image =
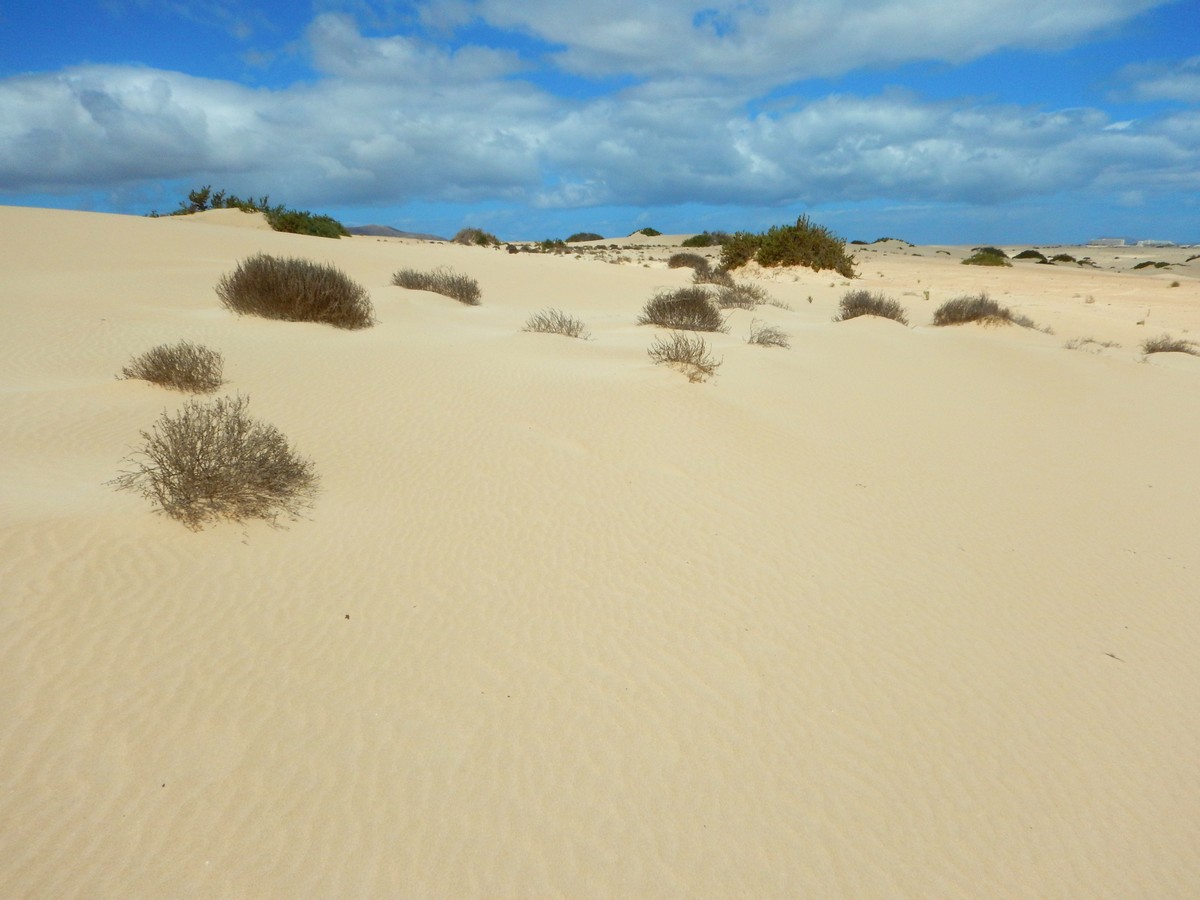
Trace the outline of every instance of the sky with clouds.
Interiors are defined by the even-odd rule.
[[[919,243],[1070,243],[1108,235],[1200,242],[1200,0],[955,0],[608,0],[596,4],[555,0],[245,0],[3,0],[0,17],[0,203],[135,213],[173,210],[190,189],[204,184],[334,215],[348,224],[377,223],[447,235],[472,224],[511,240],[562,237],[581,230],[615,237],[649,225],[665,232],[759,230],[805,213],[851,240],[895,235]]]

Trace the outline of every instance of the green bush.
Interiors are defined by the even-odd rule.
[[[872,293],[866,290],[854,290],[846,293],[841,300],[838,314],[834,316],[834,321],[846,321],[853,318],[866,315],[888,318],[906,325],[908,321],[904,308],[896,301],[881,294]]]
[[[642,235],[650,237],[659,236],[663,233],[651,227],[646,227],[633,232],[630,236],[641,234]]]
[[[526,321],[523,331],[556,334],[587,340],[590,336],[590,332],[582,321],[556,309],[547,309],[534,314]]]
[[[411,269],[403,269],[394,274],[392,283],[402,288],[434,292],[457,300],[467,305],[479,305],[481,301],[481,292],[478,282],[474,279],[445,268],[439,268],[432,271],[424,272]]]
[[[707,290],[701,287],[687,287],[660,292],[646,303],[637,324],[651,324],[674,329],[715,332],[724,330],[724,320]]]
[[[271,206],[267,194],[258,199],[250,198],[244,199],[221,190],[213,192],[210,185],[189,192],[187,200],[180,202],[179,207],[172,215],[185,215],[215,209],[237,208],[247,212],[261,212],[273,230],[284,232],[331,238],[339,238],[350,234],[341,223],[329,216],[286,208],[282,205]]]
[[[242,261],[233,273],[222,276],[216,287],[216,292],[224,305],[234,313],[254,315],[277,320],[320,322],[347,329],[359,329],[374,325],[374,311],[366,289],[332,266],[295,258],[278,258],[263,253]]]
[[[163,512],[195,531],[211,520],[261,518],[275,521],[283,513],[295,519],[301,509],[310,505],[319,482],[311,462],[296,455],[278,429],[250,417],[245,410],[249,399],[238,396],[205,403],[191,398],[175,416],[164,412],[149,432],[142,431],[143,445],[125,460],[133,467],[109,483],[117,488],[139,492]]]
[[[497,246],[501,243],[496,236],[479,228],[469,227],[459,230],[451,240],[455,243],[471,246]]]
[[[815,271],[832,270],[848,278],[855,277],[853,256],[847,255],[845,242],[823,226],[815,224],[806,215],[800,215],[794,225],[774,226],[762,234],[737,232],[722,246],[721,267],[731,270],[754,260],[764,267],[791,266],[807,266]]]
[[[680,332],[673,332],[669,338],[658,337],[646,352],[655,363],[672,365],[683,371],[691,382],[700,382],[712,375],[721,364],[711,353],[708,345],[701,337],[685,335]]]
[[[1065,253],[1059,253],[1050,258],[1052,262],[1057,262],[1076,263],[1077,261],[1075,257]]]
[[[566,239],[566,243],[585,242],[603,240],[603,236],[592,232],[580,232],[572,235]]]
[[[1016,315],[1007,307],[1002,306],[989,298],[985,292],[977,296],[965,296],[948,301],[934,312],[933,323],[936,327],[976,322],[1001,325],[1014,324],[1029,328],[1037,328],[1036,324],[1026,316]]]
[[[1033,259],[1040,263],[1050,262],[1045,255],[1038,251],[1033,249],[1028,249],[1016,254],[1013,258],[1018,260]]]
[[[209,393],[218,389],[223,382],[222,376],[223,360],[219,353],[208,348],[185,341],[181,341],[176,344],[165,344],[154,347],[131,361],[130,365],[123,368],[121,377],[125,379],[139,379],[180,391],[195,393]]]
[[[995,247],[975,247],[972,255],[962,260],[962,264],[986,266],[1012,266],[1005,252]]]
[[[689,248],[701,248],[722,245],[729,240],[730,235],[724,232],[715,232],[703,231],[705,232],[688,237],[681,242],[681,246]]]
[[[669,268],[676,268],[687,267],[699,272],[707,272],[709,268],[709,263],[707,259],[701,255],[694,253],[679,252],[671,255],[667,263]]]

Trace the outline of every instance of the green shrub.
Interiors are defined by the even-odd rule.
[[[962,264],[986,266],[1012,266],[1005,252],[995,247],[974,248],[972,255],[962,260]]]
[[[651,324],[674,329],[715,332],[724,330],[724,320],[707,290],[701,287],[687,287],[660,292],[646,303],[637,324]]]
[[[1038,251],[1033,249],[1028,249],[1016,254],[1013,258],[1018,260],[1033,259],[1041,263],[1046,263],[1049,261],[1045,255]]]
[[[866,290],[848,291],[842,298],[838,314],[834,316],[834,321],[844,321],[857,317],[866,315],[887,318],[908,325],[908,320],[904,308],[896,301],[881,294],[872,293]]]
[[[646,352],[655,363],[672,365],[683,371],[691,382],[699,382],[712,375],[722,362],[711,355],[709,345],[700,336],[691,336],[678,332],[673,332],[669,338],[658,337]]]
[[[566,239],[566,243],[581,242],[586,242],[603,240],[603,236],[592,232],[580,232],[572,235]]]
[[[590,332],[582,321],[556,309],[547,309],[534,314],[527,321],[523,330],[528,332],[549,333],[587,340],[590,336]]]
[[[1065,253],[1059,253],[1050,258],[1052,262],[1057,262],[1076,263],[1077,261],[1075,257]]]
[[[278,258],[263,253],[242,261],[233,273],[222,276],[216,287],[216,292],[224,305],[235,313],[255,315],[277,320],[321,322],[348,329],[366,328],[374,324],[374,312],[367,290],[334,267],[296,258]]]
[[[237,208],[247,212],[261,212],[274,231],[332,238],[339,238],[350,234],[341,223],[332,217],[286,208],[282,205],[271,206],[267,195],[257,199],[251,198],[244,199],[221,190],[213,192],[209,184],[188,193],[187,201],[180,201],[179,208],[171,215],[185,215],[215,209]]]
[[[431,271],[423,272],[411,269],[403,269],[394,274],[392,283],[402,288],[434,292],[457,300],[467,305],[479,305],[481,301],[481,292],[478,282],[474,279],[445,268],[439,268]]]
[[[1165,334],[1156,338],[1148,339],[1142,343],[1142,350],[1145,355],[1163,352],[1180,352],[1200,356],[1200,348],[1195,342],[1183,339],[1174,338]]]
[[[750,333],[746,342],[755,345],[788,348],[790,344],[788,335],[777,327],[759,323],[758,320],[752,320]]]
[[[223,382],[222,376],[223,360],[219,353],[203,346],[184,341],[174,344],[165,344],[154,347],[131,361],[130,365],[123,368],[121,377],[125,379],[139,379],[180,391],[195,393],[209,393],[218,389]]]
[[[691,248],[701,248],[722,245],[730,239],[730,235],[722,231],[713,232],[705,231],[699,234],[693,235],[685,239],[681,242],[681,246]]]
[[[350,234],[339,221],[326,215],[318,215],[305,211],[300,211],[279,207],[263,211],[267,221],[275,231],[331,238],[339,238]]]
[[[110,482],[115,488],[137,491],[168,515],[195,531],[211,520],[263,518],[274,521],[283,513],[295,519],[301,509],[311,505],[318,481],[312,463],[295,455],[278,429],[250,417],[246,411],[248,398],[240,397],[203,402],[191,398],[175,416],[164,412],[149,432],[142,431],[143,446],[124,460],[133,467]]]
[[[630,236],[641,234],[642,235],[650,237],[659,236],[663,233],[651,227],[646,227],[633,232]]]
[[[818,271],[830,269],[848,278],[855,277],[853,256],[847,255],[845,242],[823,226],[816,225],[806,215],[800,215],[794,225],[774,226],[765,233],[757,235],[745,232],[737,232],[722,247],[721,266],[731,270],[753,259],[765,267],[790,266],[805,266]]]
[[[469,227],[459,230],[451,240],[455,243],[471,246],[497,246],[501,243],[496,236],[479,228]]]
[[[694,253],[679,252],[671,255],[667,263],[669,268],[677,268],[686,267],[691,268],[697,272],[707,272],[709,269],[709,262],[704,256]]]
[[[933,323],[936,327],[974,322],[986,324],[1015,324],[1029,328],[1037,328],[1036,324],[1027,317],[1013,314],[1009,308],[1002,306],[989,298],[985,292],[977,296],[965,296],[948,301],[934,312]]]

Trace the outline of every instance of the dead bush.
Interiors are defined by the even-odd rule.
[[[872,293],[866,290],[854,290],[846,293],[841,300],[838,314],[834,316],[834,321],[846,321],[853,318],[866,315],[888,318],[906,325],[908,321],[904,308],[896,301],[881,294]]]
[[[523,330],[529,332],[560,334],[565,336],[582,339],[590,339],[590,332],[582,321],[556,309],[547,309],[534,314],[527,321]]]
[[[359,329],[374,325],[374,312],[367,290],[334,267],[297,258],[278,258],[262,253],[242,261],[234,272],[222,276],[215,290],[224,305],[233,312],[280,320],[318,322],[348,329]]]
[[[724,319],[707,289],[695,286],[660,292],[647,302],[637,324],[651,324],[674,329],[715,332],[724,330]]]
[[[223,358],[219,353],[201,345],[193,344],[185,340],[174,344],[165,344],[157,346],[136,357],[123,369],[120,377],[124,379],[140,379],[171,389],[193,393],[209,393],[218,389],[222,383]]]
[[[453,271],[444,267],[423,273],[413,269],[404,269],[396,272],[393,278],[393,284],[408,289],[429,291],[449,297],[467,305],[479,305],[481,301],[481,291],[477,281],[470,277]]]
[[[747,343],[761,346],[790,348],[789,335],[777,327],[760,323],[756,318],[751,323],[750,333],[747,339]]]
[[[673,332],[669,338],[658,337],[646,352],[655,363],[672,365],[684,373],[691,382],[699,382],[712,375],[722,362],[712,356],[708,344],[699,335],[688,335],[681,332]]]

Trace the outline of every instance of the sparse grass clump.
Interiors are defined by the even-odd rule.
[[[706,268],[702,270],[695,270],[693,274],[693,284],[709,284],[724,288],[731,288],[735,286],[734,280],[731,274],[723,268]]]
[[[374,312],[367,290],[334,267],[297,258],[278,258],[263,253],[242,261],[233,273],[222,276],[215,290],[225,307],[241,315],[256,315],[277,320],[320,322],[347,329],[359,329],[374,325]]]
[[[839,312],[834,317],[834,321],[846,321],[853,318],[866,315],[888,318],[907,326],[908,320],[904,308],[896,301],[883,295],[864,290],[848,291],[841,300]]]
[[[1200,356],[1200,347],[1194,341],[1178,338],[1173,338],[1169,335],[1165,334],[1155,338],[1148,339],[1142,343],[1142,352],[1146,355],[1164,352],[1178,352]]]
[[[746,340],[750,344],[762,346],[790,348],[789,335],[777,327],[763,324],[754,319],[751,323],[750,333]]]
[[[658,337],[646,352],[655,363],[672,365],[683,371],[691,382],[699,382],[712,375],[722,362],[712,356],[709,346],[699,335],[687,335],[680,332],[673,332],[669,338]]]
[[[1002,306],[988,297],[985,292],[977,296],[964,296],[946,302],[935,311],[933,321],[934,326],[944,326],[976,322],[992,325],[1016,324],[1028,328],[1038,328],[1030,318],[1020,315],[1016,315],[1007,307]]]
[[[556,309],[547,309],[534,314],[527,321],[523,330],[528,332],[549,333],[587,340],[590,336],[590,332],[582,321]]]
[[[311,503],[318,481],[312,462],[296,456],[279,430],[247,415],[248,398],[238,397],[205,402],[190,398],[175,416],[164,412],[148,433],[142,430],[143,445],[125,460],[134,467],[109,483],[120,489],[138,491],[167,515],[198,531],[206,522],[223,519],[242,520],[259,518],[275,521],[281,514],[294,518]]]
[[[468,227],[459,230],[452,238],[452,242],[470,246],[498,246],[501,242],[495,235],[476,227]]]
[[[853,256],[847,255],[845,242],[828,229],[813,223],[806,215],[801,215],[794,225],[776,226],[761,234],[739,232],[730,237],[722,246],[721,267],[730,270],[754,260],[764,267],[793,266],[805,266],[817,271],[831,269],[848,278],[855,277]]]
[[[1003,250],[993,247],[974,248],[974,253],[963,260],[961,264],[985,266],[1004,266],[1011,267],[1011,263]]]
[[[172,389],[192,393],[209,393],[218,389],[222,383],[223,358],[219,353],[206,347],[186,341],[181,341],[175,344],[165,344],[157,346],[134,358],[122,371],[120,378],[143,380]]]
[[[471,277],[454,272],[446,268],[440,268],[426,272],[409,269],[403,269],[394,274],[392,284],[408,289],[429,291],[449,297],[467,305],[479,305],[481,301],[481,291],[477,281]]]
[[[757,305],[768,303],[770,299],[765,289],[758,285],[745,282],[739,282],[720,286],[717,291],[716,300],[717,305],[722,309],[735,308],[753,310]]]
[[[1082,337],[1070,339],[1063,344],[1064,349],[1077,350],[1084,350],[1090,352],[1099,352],[1099,350],[1091,350],[1093,346],[1099,348],[1118,348],[1121,346],[1118,342],[1112,341],[1102,341],[1089,337]]]
[[[701,287],[694,286],[660,292],[647,302],[637,324],[651,324],[674,329],[715,332],[724,330],[724,320],[708,291]]]

